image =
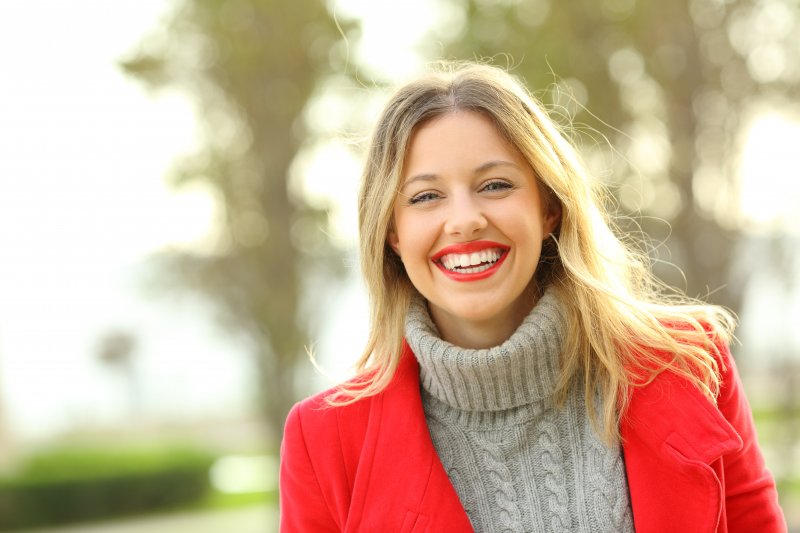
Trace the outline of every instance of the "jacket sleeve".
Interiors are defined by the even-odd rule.
[[[741,381],[734,362],[727,346],[721,346],[722,360],[726,368],[722,372],[722,382],[717,406],[742,439],[744,446],[737,452],[723,457],[725,493],[726,497],[725,507],[729,532],[785,532],[787,528],[783,514],[779,506],[774,479],[766,467],[758,444],[751,410],[743,391]]]
[[[301,405],[294,406],[287,418],[281,449],[281,459],[279,479],[280,514],[280,533],[307,532],[337,532],[341,530],[335,522],[328,503],[324,496],[307,447],[301,415]]]

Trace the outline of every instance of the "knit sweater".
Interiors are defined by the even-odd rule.
[[[633,528],[625,469],[619,445],[608,448],[591,428],[580,382],[570,388],[565,404],[557,407],[554,396],[559,373],[560,357],[566,322],[556,296],[548,290],[512,336],[499,346],[478,350],[460,348],[441,339],[422,298],[413,301],[406,319],[406,337],[419,362],[424,411],[434,446],[476,532],[632,532]]]

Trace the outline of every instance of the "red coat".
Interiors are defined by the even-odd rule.
[[[431,442],[421,402],[418,363],[407,344],[393,382],[381,393],[346,407],[326,407],[321,394],[295,405],[288,418],[281,452],[280,491],[282,532],[442,532],[453,533],[474,531]],[[757,446],[751,413],[732,360],[726,350],[726,366],[717,407],[676,375],[662,372],[650,385],[635,389],[621,428],[623,450],[636,532],[786,532],[774,484]]]

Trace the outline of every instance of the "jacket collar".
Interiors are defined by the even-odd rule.
[[[668,443],[685,458],[709,464],[723,455],[742,448],[742,439],[715,405],[694,386],[676,374],[666,371],[660,374],[648,385],[633,389],[628,407],[622,422],[621,429],[624,444],[625,437],[634,435],[654,453],[658,453],[664,443]]]
[[[348,526],[352,524],[355,530],[372,530],[369,517],[378,515],[385,509],[405,509],[404,531],[421,531],[427,528],[432,531],[473,531],[468,517],[439,459],[431,440],[424,413],[420,394],[419,365],[411,349],[404,340],[402,356],[394,378],[383,394],[376,396],[370,412],[361,462],[367,461],[372,467],[360,469],[355,480],[352,509],[360,514],[357,518],[351,515]]]
[[[742,439],[717,408],[695,387],[682,378],[666,370],[658,375],[650,384],[633,389],[620,429],[634,523],[637,531],[665,531],[664,525],[669,524],[669,531],[725,531],[724,517],[725,497],[722,475],[722,456],[742,448]]]

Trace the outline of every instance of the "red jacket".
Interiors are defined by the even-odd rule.
[[[297,404],[288,416],[283,443],[280,476],[281,532],[472,532],[470,522],[433,446],[421,405],[418,363],[407,344],[393,381],[382,393],[344,407],[325,406],[323,393]],[[758,449],[751,414],[734,365],[726,349],[721,391],[716,407],[695,388],[673,374],[663,372],[649,385],[635,389],[621,427],[623,449],[636,532],[786,532],[773,480]]]

